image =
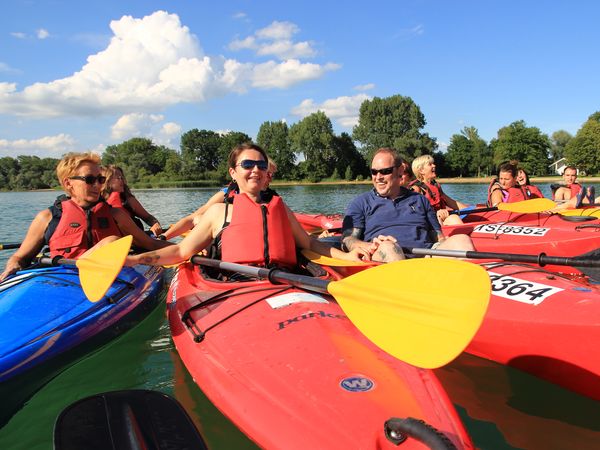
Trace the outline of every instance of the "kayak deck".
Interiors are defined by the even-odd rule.
[[[162,269],[145,266],[123,269],[103,299],[93,304],[85,296],[80,286],[77,268],[66,266],[26,270],[0,284],[0,377],[0,381],[5,381],[53,358],[91,339],[101,333],[119,335],[128,328],[124,322],[141,306],[152,308],[157,304],[157,295],[162,284]]]
[[[459,448],[473,447],[452,405],[432,372],[403,363],[379,349],[358,331],[332,297],[312,293],[285,285],[273,285],[266,281],[228,283],[205,280],[193,266],[187,264],[179,268],[172,281],[167,300],[172,337],[182,359],[198,385],[215,405],[258,445],[265,448],[397,448],[384,433],[384,422],[395,417],[422,419],[441,432]],[[427,448],[414,438],[408,438],[401,448]]]

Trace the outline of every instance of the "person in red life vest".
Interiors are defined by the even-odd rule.
[[[503,163],[499,166],[498,177],[492,180],[488,188],[487,206],[494,207],[501,203],[510,203],[527,200],[530,198],[527,193],[526,189],[521,188],[517,181],[518,168],[516,162],[512,161]]]
[[[576,196],[582,191],[582,187],[577,181],[578,172],[576,166],[567,166],[564,170],[562,176],[564,181],[564,185],[560,185],[554,190],[553,195],[553,200],[558,201],[567,201]]]
[[[449,210],[457,210],[465,208],[469,206],[456,200],[444,193],[441,186],[436,180],[436,167],[432,155],[423,155],[414,159],[412,163],[412,170],[416,179],[409,184],[410,189],[420,194],[425,195],[431,204],[435,212],[439,222],[443,225],[457,225],[463,223],[462,219],[456,214],[449,214]]]
[[[521,188],[525,190],[525,193],[528,199],[535,198],[543,198],[543,195],[539,189],[535,186],[531,185],[528,174],[526,172],[523,168],[518,168],[517,173],[517,178],[516,176],[517,183]]]
[[[233,195],[239,190],[236,183],[232,181],[229,185],[220,190],[216,193],[205,203],[192,213],[181,219],[171,226],[163,234],[164,238],[168,240],[178,236],[191,230],[194,226],[198,224],[203,214],[214,204],[223,203],[225,199]],[[277,170],[277,166],[275,162],[269,158],[268,163],[267,175],[268,179],[267,185],[265,189],[269,189],[269,185],[273,178],[273,176]]]
[[[266,199],[263,193],[270,179],[268,172],[268,157],[262,148],[253,144],[243,144],[235,147],[231,152],[228,159],[229,174],[236,183],[240,191],[233,196],[233,201],[217,203],[209,207],[201,217],[199,222],[179,244],[159,250],[127,257],[126,265],[141,264],[168,265],[185,261],[220,238],[221,246],[221,257],[223,261],[250,264],[258,266],[291,268],[296,265],[296,248],[309,249],[322,255],[341,259],[358,261],[363,257],[368,258],[370,253],[358,250],[347,253],[328,246],[307,234],[298,222],[294,215],[279,196],[273,195]]]
[[[8,260],[4,270],[0,275],[0,281],[19,270],[28,266],[46,243],[49,247],[51,256],[61,256],[71,259],[80,257],[93,248],[113,241],[123,235],[132,235],[136,246],[148,249],[158,248],[172,244],[152,239],[135,225],[128,214],[118,208],[112,208],[100,199],[100,192],[105,179],[101,172],[99,155],[92,153],[69,153],[59,162],[56,170],[58,179],[68,196],[59,196],[53,206],[38,213],[33,220],[20,247]]]
[[[163,230],[158,220],[146,210],[132,193],[128,185],[122,169],[115,165],[109,165],[101,168],[106,181],[102,190],[101,194],[108,204],[116,208],[124,208],[129,214],[134,222],[143,230],[143,225],[140,220],[141,219],[150,227],[150,231],[156,236],[159,236]]]
[[[584,187],[582,186],[578,194],[574,196],[570,199],[559,204],[549,212],[555,213],[567,209],[575,209],[585,205],[596,205],[600,204],[600,197],[595,197],[595,186]]]

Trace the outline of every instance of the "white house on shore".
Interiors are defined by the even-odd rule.
[[[562,175],[567,165],[566,160],[566,158],[562,158],[557,161],[549,165],[552,171],[559,175]]]

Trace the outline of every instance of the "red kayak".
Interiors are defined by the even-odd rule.
[[[543,252],[548,255],[568,257],[577,256],[600,249],[600,218],[590,215],[577,215],[569,216],[540,213],[530,214],[521,214],[504,211],[493,211],[469,214],[464,219],[465,225],[443,226],[444,235],[449,236],[456,234],[469,234],[478,252],[512,252],[522,254],[538,254]],[[296,217],[304,228],[311,234],[317,234],[324,230],[329,230],[340,233],[343,216],[335,215],[296,213]],[[552,267],[553,270],[565,271],[565,268]],[[580,273],[570,269],[570,273]],[[583,214],[586,210],[578,210]]]
[[[523,254],[532,254],[544,252],[549,255],[568,256],[576,256],[600,249],[600,219],[593,216],[566,216],[558,214],[552,215],[543,213],[527,214],[521,214],[504,211],[494,211],[467,215],[464,219],[464,225],[444,226],[443,231],[446,236],[451,236],[455,234],[469,234],[477,250],[485,252],[501,252],[512,251]]]
[[[251,439],[263,448],[398,449],[396,438],[405,438],[400,448],[426,449],[425,445],[410,434],[397,433],[397,419],[413,418],[411,422],[424,429],[431,436],[460,448],[474,448],[455,410],[432,371],[415,368],[389,355],[374,345],[352,324],[332,297],[266,281],[224,282],[206,278],[197,267],[189,263],[179,267],[172,281],[167,298],[168,314],[173,339],[179,354],[198,386],[219,409]]]
[[[534,265],[494,261],[485,262],[473,261],[486,269],[492,282],[492,292],[488,309],[481,326],[466,350],[468,353],[517,368],[594,399],[600,400],[600,360],[597,356],[600,343],[600,285],[591,283],[588,277],[561,275]],[[347,276],[356,271],[357,267],[332,266],[325,269]]]

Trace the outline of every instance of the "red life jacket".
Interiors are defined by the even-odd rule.
[[[491,182],[488,188],[487,205],[490,207],[496,206],[492,204],[491,196],[493,192],[498,189],[502,191],[503,202],[508,203],[523,201],[534,197],[529,197],[525,190],[521,186],[512,187],[507,190],[503,189],[499,184],[497,179],[495,177]],[[493,186],[498,186],[495,190]]]
[[[542,198],[544,197],[540,190],[535,186],[531,185],[524,185],[520,187],[525,191],[526,199]]]
[[[415,186],[419,188],[420,193],[426,196],[435,211],[442,209],[446,209],[447,206],[443,198],[444,194],[440,185],[433,179],[429,184],[419,180],[414,180],[409,184],[409,188]]]
[[[569,186],[571,193],[571,198],[576,197],[579,193],[581,191],[582,187],[579,183],[574,183]]]
[[[113,207],[119,207],[123,208],[124,206],[121,196],[121,192],[112,191],[114,192],[111,192],[106,200],[107,203]]]
[[[109,205],[103,201],[99,202],[90,209],[84,210],[69,198],[61,202],[57,202],[51,210],[53,214],[53,218],[45,235],[50,249],[51,257],[59,256],[74,258],[78,257],[102,239],[109,236],[123,236],[112,216]]]
[[[296,249],[293,234],[284,203],[279,196],[275,196],[267,203],[257,204],[245,194],[238,194],[233,197],[234,208],[230,224],[221,233],[221,253],[223,261],[270,267],[270,266],[291,267],[296,266]]]
[[[574,183],[570,185],[557,184],[553,185],[555,188],[553,186],[552,194],[552,198],[554,201],[556,191],[557,189],[562,187],[571,189],[570,190],[570,198],[572,198],[576,197],[579,193],[581,191],[582,187],[579,183]]]
[[[123,193],[114,191],[110,193],[108,198],[106,199],[106,203],[115,208],[121,208],[129,214],[133,222],[142,230],[144,230],[144,226],[142,222],[136,215],[128,201],[128,197]]]

